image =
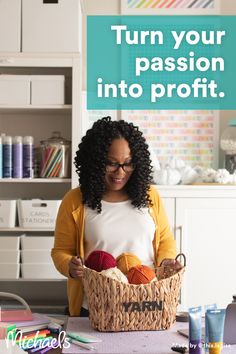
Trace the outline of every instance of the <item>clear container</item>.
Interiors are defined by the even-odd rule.
[[[49,139],[40,142],[41,153],[41,157],[40,178],[69,178],[71,175],[71,142],[62,137],[59,131],[55,131]]]
[[[228,124],[228,126],[224,131],[221,136],[220,145],[221,149],[225,152],[225,167],[232,175],[236,169],[236,119],[231,119]]]

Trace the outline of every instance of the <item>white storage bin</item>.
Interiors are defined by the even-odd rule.
[[[0,52],[20,52],[21,46],[21,0],[0,0]]]
[[[81,11],[80,4],[80,0],[22,0],[23,6],[22,11],[23,20],[22,21],[22,48],[23,52],[78,52],[80,48],[80,38],[81,34],[79,30],[81,20],[80,15]]]
[[[0,75],[0,104],[5,105],[29,105],[30,103],[30,76],[26,75]]]
[[[61,201],[59,200],[40,200],[35,199],[35,200],[17,200],[19,223],[20,227],[29,228],[54,228],[57,214]],[[37,247],[40,248],[42,247]]]
[[[52,236],[21,236],[21,246],[22,250],[37,250],[35,249],[44,250],[51,250],[54,244],[54,237]]]
[[[61,105],[65,103],[65,77],[62,75],[31,75],[31,105],[57,105],[61,104]]]
[[[16,215],[16,200],[0,200],[0,228],[11,228],[15,227]]]
[[[52,247],[48,248],[50,249],[41,250],[37,250],[31,249],[29,250],[25,249],[21,251],[21,255],[22,263],[43,263],[47,263],[49,264],[54,262],[52,262],[51,253],[51,249]],[[50,244],[53,243],[53,239],[52,242],[50,239]]]
[[[7,263],[18,264],[20,261],[20,251],[12,250],[8,250],[8,249],[6,250],[0,250],[0,265],[1,267],[1,263]]]
[[[20,242],[20,237],[18,236],[0,236],[0,249],[3,250],[19,250]]]
[[[53,264],[35,264],[31,263],[33,264],[21,264],[22,278],[29,279],[66,279],[62,274],[57,271]]]
[[[19,278],[20,264],[11,264],[7,263],[3,264],[4,263],[0,264],[0,279],[17,279]]]

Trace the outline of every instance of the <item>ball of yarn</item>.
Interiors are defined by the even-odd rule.
[[[156,277],[155,273],[153,269],[147,266],[143,265],[138,265],[130,269],[127,275],[128,280],[130,284],[146,284],[150,282]]]
[[[110,254],[104,251],[100,250],[96,250],[92,252],[91,252],[85,261],[85,266],[98,272],[111,268],[116,267],[116,259]]]
[[[126,276],[116,267],[112,268],[110,268],[106,270],[104,270],[100,273],[108,277],[124,283],[128,283],[128,280]]]
[[[133,267],[137,265],[141,265],[141,262],[139,258],[135,255],[131,253],[122,253],[121,255],[116,258],[117,266],[126,276],[128,272],[132,267]]]

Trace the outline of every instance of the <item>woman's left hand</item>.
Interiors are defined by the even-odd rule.
[[[183,267],[179,261],[175,259],[171,259],[165,258],[167,259],[163,259],[161,263],[161,266],[168,266],[172,268],[177,271],[179,271]]]

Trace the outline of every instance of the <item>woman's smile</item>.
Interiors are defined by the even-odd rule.
[[[125,185],[127,181],[127,178],[121,178],[109,176],[110,177],[108,177],[112,184],[113,182],[113,184],[118,186]]]

